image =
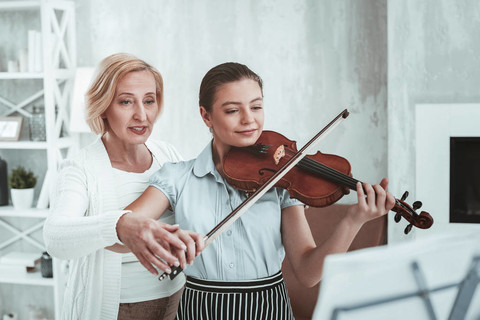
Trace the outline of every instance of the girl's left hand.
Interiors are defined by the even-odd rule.
[[[373,186],[363,182],[363,189],[361,182],[357,183],[357,191],[358,203],[352,206],[347,210],[347,214],[356,222],[362,225],[366,222],[384,215],[394,207],[395,203],[395,198],[391,193],[387,191],[388,182],[388,178],[383,178],[379,184]]]

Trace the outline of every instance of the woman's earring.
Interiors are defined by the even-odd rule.
[[[213,132],[213,127],[209,127],[209,130],[212,134]]]

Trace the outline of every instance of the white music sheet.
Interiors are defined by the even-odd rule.
[[[321,320],[332,319],[334,309],[372,303],[380,300],[411,294],[419,290],[412,268],[412,263],[417,262],[425,284],[429,290],[461,282],[465,277],[471,265],[473,256],[480,256],[480,236],[475,234],[461,234],[457,233],[432,236],[409,242],[360,250],[347,253],[328,256],[324,266],[324,274],[318,300],[313,319]],[[410,298],[392,301],[363,308],[357,308],[347,311],[339,311],[337,319],[359,320],[368,319],[431,319],[424,302],[418,295]],[[458,291],[458,285],[450,288],[430,293],[431,302],[437,319],[448,319]],[[467,314],[466,319],[480,319],[480,287],[478,285]]]

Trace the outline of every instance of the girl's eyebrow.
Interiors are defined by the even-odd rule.
[[[229,105],[239,105],[243,104],[241,102],[231,101],[227,101],[225,102],[220,106],[223,107]],[[250,104],[258,101],[263,101],[263,98],[262,97],[258,97],[250,101]]]

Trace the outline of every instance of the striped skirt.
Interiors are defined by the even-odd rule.
[[[281,272],[272,276],[256,280],[233,282],[213,281],[203,280],[187,277],[186,287],[182,296],[177,313],[177,319],[180,320],[216,319],[220,320],[229,319],[270,319],[274,320],[281,319],[294,319],[291,308],[286,286]]]

